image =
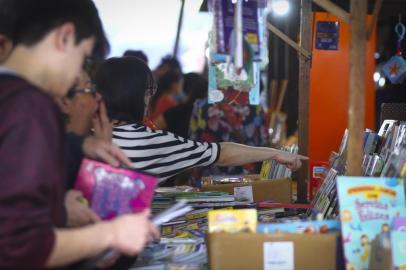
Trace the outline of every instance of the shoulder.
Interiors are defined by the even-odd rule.
[[[15,117],[21,117],[27,120],[31,118],[36,118],[39,120],[46,120],[47,116],[55,117],[60,113],[58,108],[52,98],[47,95],[35,86],[20,78],[15,76],[0,75],[0,110],[4,117],[8,117],[12,115]]]
[[[159,100],[158,103],[160,103],[162,105],[176,105],[176,101],[170,96],[164,95],[166,96],[162,96]]]

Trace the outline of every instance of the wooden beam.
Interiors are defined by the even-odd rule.
[[[313,0],[314,4],[315,3],[330,13],[338,17],[342,20],[347,23],[350,23],[350,14],[346,11],[337,5],[332,2],[328,0]]]
[[[347,153],[347,175],[354,176],[362,176],[363,142],[363,136],[365,125],[365,85],[366,45],[366,32],[367,0],[351,0],[350,8],[351,13],[350,20],[350,44],[349,61],[350,65],[349,72],[349,102],[348,115],[349,137]]]
[[[182,26],[183,21],[185,4],[185,0],[181,0],[181,6],[178,21],[176,37],[175,42],[173,54],[173,58],[177,58],[177,54],[179,46],[180,37]]]
[[[382,7],[383,0],[376,0],[376,2],[374,8],[374,9],[370,23],[368,27],[367,34],[367,40],[370,40],[371,37],[377,21]]]
[[[308,155],[309,121],[309,110],[310,88],[310,75],[311,61],[305,58],[301,57],[299,59],[299,106],[298,110],[299,118],[298,130],[299,144],[299,150],[301,154],[306,156]],[[307,51],[311,51],[312,47],[312,4],[311,0],[301,0],[300,37],[300,46]],[[307,202],[307,197],[309,178],[309,164],[306,160],[298,173],[298,202],[303,203]]]
[[[297,51],[306,58],[309,59],[311,58],[311,54],[310,52],[299,45],[288,36],[281,31],[279,29],[269,22],[267,22],[267,26],[268,30],[275,34],[277,36]]]

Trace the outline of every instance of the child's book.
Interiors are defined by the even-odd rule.
[[[406,268],[406,231],[392,231],[391,234],[391,245],[392,255],[393,265],[395,270],[401,270]]]
[[[259,233],[290,233],[301,234],[305,233],[316,234],[320,234],[331,233],[340,231],[340,222],[335,220],[325,220],[321,221],[304,221],[284,223],[262,224],[258,224],[257,231]]]
[[[371,243],[379,233],[383,232],[388,233],[393,218],[406,214],[404,187],[403,180],[394,178],[378,178],[356,177],[349,177],[339,176],[337,182],[338,193],[344,251],[346,260],[347,269],[368,269],[370,260],[371,247]]]
[[[213,210],[208,212],[209,233],[218,233],[223,232],[227,233],[248,232],[256,232],[257,222],[257,209],[240,209],[238,210]]]
[[[148,175],[129,169],[115,168],[107,164],[87,159],[84,159],[81,166],[75,185],[75,189],[80,190],[84,196],[90,203],[90,207],[103,219],[111,219],[119,215],[130,213],[136,213],[150,207],[157,181],[155,177]]]

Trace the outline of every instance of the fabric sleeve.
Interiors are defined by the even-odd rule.
[[[80,168],[81,162],[83,158],[83,152],[82,147],[85,137],[72,133],[67,133],[65,136],[65,149],[66,171],[66,177],[67,189],[73,189],[76,179],[78,173]]]
[[[186,139],[168,132],[162,131],[155,131],[147,129],[143,132],[115,132],[114,142],[122,148],[132,162],[134,168],[140,171],[152,174],[158,176],[161,181],[177,174],[187,169],[199,166],[208,166],[214,163],[218,160],[220,153],[220,146],[216,143],[198,142]]]
[[[61,189],[63,179],[60,178],[63,167],[61,163],[61,139],[62,133],[53,107],[49,106],[51,101],[45,102],[43,97],[37,98],[25,92],[7,100],[7,105],[0,104],[0,146],[0,242],[0,269],[38,269],[43,268],[53,248],[55,239],[54,230],[54,222],[59,211],[54,211],[60,203],[57,199],[64,195]]]

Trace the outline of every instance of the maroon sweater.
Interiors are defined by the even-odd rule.
[[[37,88],[24,80],[13,75],[0,74],[0,269],[43,269],[46,262],[53,248],[55,239],[53,231],[55,227],[62,227],[65,223],[65,214],[63,206],[64,194],[63,124],[61,113],[53,100]]]

